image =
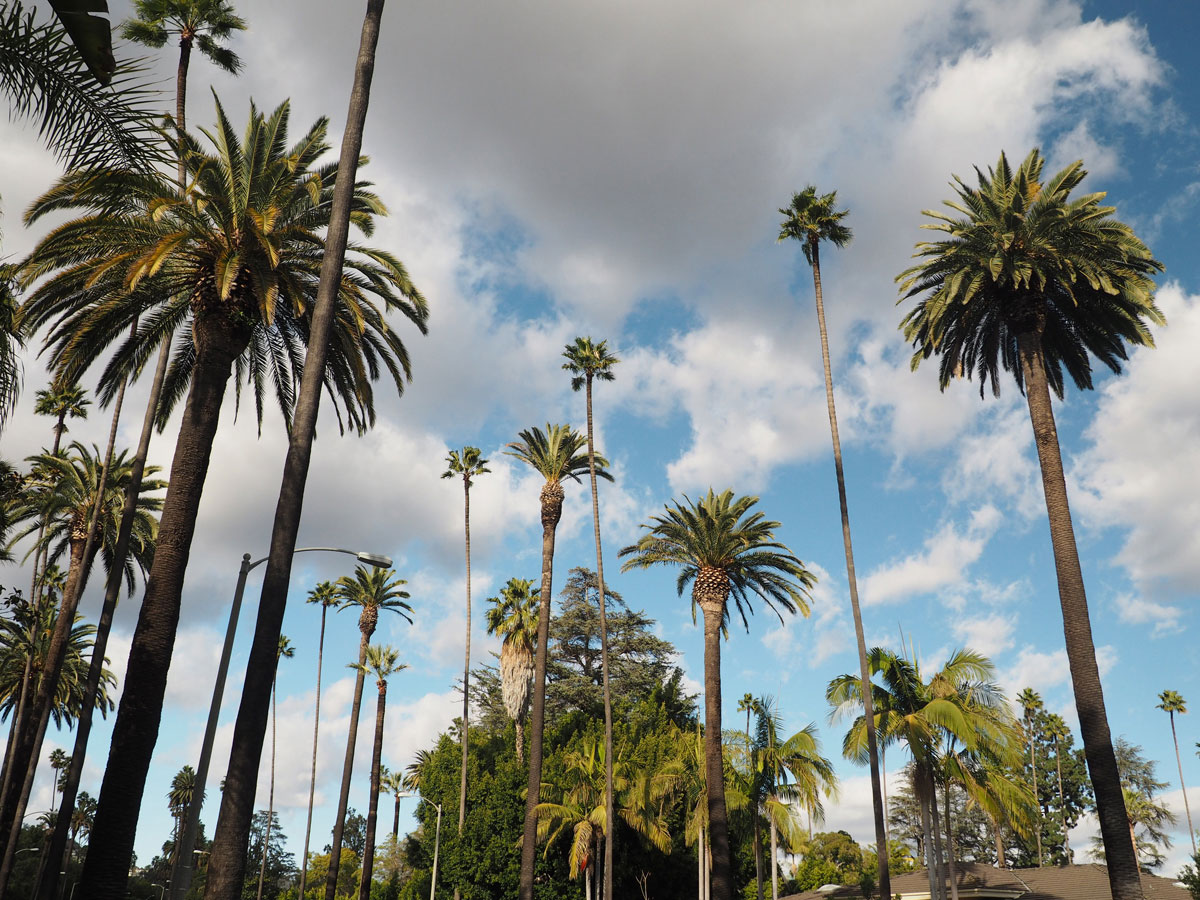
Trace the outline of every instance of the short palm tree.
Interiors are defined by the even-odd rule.
[[[360,608],[359,622],[360,638],[359,656],[355,667],[357,672],[350,716],[349,730],[338,807],[333,830],[329,868],[326,883],[326,900],[335,900],[337,881],[353,766],[355,746],[361,707],[370,638],[375,632],[381,612],[390,611],[398,613],[411,624],[411,606],[405,602],[411,596],[401,588],[407,581],[395,577],[395,570],[369,567],[358,565],[353,578],[344,576],[337,581],[337,593],[343,604],[338,609]]]
[[[665,565],[681,569],[676,583],[680,596],[690,581],[693,615],[697,605],[703,613],[705,653],[705,760],[708,790],[708,812],[712,858],[713,900],[732,900],[733,890],[722,760],[720,638],[729,617],[728,602],[731,596],[747,630],[746,614],[751,608],[751,594],[760,597],[782,620],[782,610],[808,615],[809,591],[817,579],[787,547],[774,538],[780,523],[768,520],[754,508],[759,498],[751,496],[735,497],[730,490],[717,494],[710,490],[695,503],[689,499],[667,506],[663,515],[653,517],[640,541],[621,550],[619,555],[626,558],[623,570]]]
[[[1142,892],[1105,710],[1080,563],[1071,520],[1050,392],[1063,396],[1064,371],[1081,390],[1092,387],[1091,355],[1118,373],[1128,344],[1153,346],[1149,325],[1165,323],[1155,303],[1152,276],[1163,268],[1129,226],[1112,217],[1115,208],[1101,205],[1104,193],[1069,196],[1087,174],[1079,161],[1043,181],[1043,157],[1035,148],[1014,171],[1003,153],[987,174],[977,169],[977,188],[955,178],[956,200],[948,203],[952,213],[925,212],[945,238],[918,244],[916,254],[921,261],[898,276],[904,299],[919,298],[900,326],[915,349],[913,367],[934,354],[940,357],[939,380],[943,390],[957,374],[979,378],[981,394],[989,384],[998,393],[1000,368],[1010,371],[1026,396],[1041,468],[1076,705],[1103,838],[1113,900],[1140,900]]]
[[[234,370],[254,385],[256,412],[271,383],[285,416],[290,417],[301,370],[337,166],[316,166],[325,149],[325,122],[320,120],[294,148],[286,145],[288,109],[286,103],[267,116],[253,109],[244,139],[239,139],[219,107],[213,155],[185,136],[189,186],[183,194],[170,180],[111,173],[104,179],[68,179],[34,214],[57,208],[83,209],[88,213],[56,229],[33,253],[27,274],[59,273],[36,290],[27,304],[30,321],[52,321],[55,366],[85,366],[99,349],[122,334],[134,315],[144,320],[136,341],[123,343],[106,370],[101,391],[112,390],[178,327],[191,336],[167,373],[161,416],[188,394],[163,519],[169,550],[156,556],[131,656],[125,700],[135,721],[118,719],[108,772],[117,793],[140,792],[156,731],[142,717],[157,718],[169,663],[188,551],[226,383]],[[399,391],[408,375],[407,355],[396,331],[383,319],[387,312],[399,312],[424,329],[425,306],[397,259],[380,251],[354,247],[340,284],[336,333],[321,371],[340,418],[361,431],[374,422],[372,381],[385,370]],[[124,892],[137,810],[124,801],[118,816],[101,788],[97,833],[103,852],[90,854],[83,881],[90,891]],[[367,234],[382,207],[360,182],[355,207],[355,223]],[[157,305],[147,309],[139,290],[153,286]],[[79,305],[94,296],[113,297],[109,304]],[[85,282],[93,285],[81,295],[76,288]]]
[[[257,887],[257,900],[262,900],[265,875],[274,811],[273,805],[275,781],[276,743],[276,717],[275,700],[277,675],[272,684],[271,732],[271,752],[267,817],[264,831],[263,848]],[[295,649],[286,635],[281,635],[278,641],[277,660],[294,657]]]
[[[819,195],[814,186],[793,194],[791,205],[778,211],[786,217],[780,226],[779,241],[792,239],[800,242],[805,258],[812,270],[818,329],[824,373],[825,390],[837,481],[850,602],[859,658],[860,676],[865,684],[869,677],[865,635],[858,594],[839,430],[837,421],[829,346],[825,315],[820,260],[820,244],[826,241],[838,248],[844,247],[852,238],[851,229],[843,223],[849,211],[837,209],[837,191]],[[864,690],[873,810],[877,846],[887,846],[885,806],[880,759],[875,732],[871,692]],[[890,878],[887,853],[878,855],[878,886],[882,896],[890,895]]]
[[[475,477],[490,472],[479,448],[467,446],[459,450],[451,450],[446,461],[448,468],[442,475],[442,479],[461,478],[464,492],[464,519],[466,574],[465,654],[463,682],[463,705],[461,739],[461,756],[458,828],[460,833],[464,825],[466,808],[469,717],[469,689],[471,646],[471,555],[470,532],[470,490]],[[459,895],[459,890],[456,886],[455,893],[456,900]]]
[[[606,816],[609,821],[613,821],[614,810],[612,761],[614,757],[612,708],[609,679],[609,654],[605,588],[597,483],[595,465],[593,410],[593,381],[614,381],[613,367],[621,361],[608,350],[606,340],[595,342],[589,337],[575,337],[575,342],[566,346],[562,356],[567,360],[562,367],[572,375],[571,385],[574,391],[585,390],[589,469],[593,516],[600,624],[602,679],[605,725],[606,771],[605,804]],[[615,842],[615,832],[605,844],[603,897],[613,897],[613,858]]]
[[[1026,738],[1028,744],[1032,783],[1031,787],[1038,811],[1038,822],[1036,828],[1036,841],[1037,857],[1039,867],[1043,864],[1041,825],[1041,805],[1038,800],[1039,796],[1037,769],[1035,751],[1035,740],[1034,723],[1036,714],[1045,707],[1039,694],[1031,688],[1027,687],[1021,691],[1017,698],[1023,712]]]
[[[318,649],[318,659],[316,693],[314,717],[314,732],[309,794],[304,845],[301,864],[299,896],[304,898],[306,885],[308,854],[311,832],[313,806],[315,795],[321,688],[323,661],[323,650],[327,613],[330,607],[337,606],[340,601],[334,582],[324,581],[317,584],[309,594],[305,602],[319,605],[321,609],[321,619]]]
[[[581,473],[590,469],[588,455],[583,452],[587,440],[569,425],[547,425],[545,432],[535,427],[519,432],[520,441],[508,443],[507,455],[513,456],[530,466],[545,481],[540,491],[541,521],[543,531],[540,597],[544,600],[539,611],[532,707],[532,727],[530,743],[530,767],[523,838],[519,888],[519,900],[533,900],[533,881],[535,860],[537,819],[535,811],[542,775],[546,671],[555,538],[557,526],[561,518],[564,493],[562,482],[568,478],[579,482]],[[606,459],[596,455],[597,476],[611,480]]]
[[[409,666],[398,662],[398,652],[391,647],[381,646],[367,647],[364,660],[356,667],[362,676],[369,674],[376,679],[378,694],[370,779],[370,786],[363,858],[363,867],[360,882],[360,900],[369,900],[371,887],[378,811],[379,795],[381,788],[381,766],[387,687],[387,678]]]
[[[1193,857],[1196,856],[1196,846],[1195,835],[1192,825],[1186,790],[1183,779],[1182,768],[1174,719],[1176,713],[1183,714],[1187,713],[1186,702],[1180,693],[1172,690],[1165,690],[1158,695],[1160,703],[1156,704],[1156,708],[1166,711],[1169,715],[1180,780],[1180,785],[1183,796],[1187,821],[1193,852]]]
[[[523,763],[524,745],[524,720],[529,705],[531,680],[534,673],[534,648],[537,636],[540,591],[528,579],[510,578],[497,597],[489,598],[486,619],[488,633],[500,636],[502,640],[499,663],[503,699],[506,711],[515,724],[516,737],[515,748],[518,761]]]

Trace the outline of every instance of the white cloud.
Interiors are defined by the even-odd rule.
[[[1114,605],[1121,621],[1130,624],[1153,624],[1152,636],[1157,637],[1178,633],[1181,629],[1180,620],[1183,615],[1183,608],[1158,603],[1139,596],[1124,593],[1114,596]]]
[[[956,620],[952,626],[953,632],[963,645],[994,659],[997,655],[1013,646],[1014,642],[1013,638],[1017,623],[1017,615],[1006,615],[997,612],[983,617]]]
[[[959,585],[964,579],[968,568],[979,559],[988,541],[999,526],[1002,516],[995,507],[988,505],[974,510],[966,528],[961,530],[951,522],[947,522],[925,542],[924,550],[877,568],[863,580],[862,595],[867,606],[899,601],[910,597],[933,593]]]

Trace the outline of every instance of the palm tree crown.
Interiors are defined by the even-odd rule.
[[[379,613],[386,610],[397,612],[411,624],[411,606],[405,602],[411,596],[400,587],[406,584],[406,580],[395,578],[396,571],[358,565],[352,578],[343,575],[336,583],[338,594],[342,602],[339,611],[356,606],[360,608],[359,627],[365,641],[374,633],[377,624]]]
[[[461,476],[468,487],[473,484],[473,478],[478,475],[491,472],[486,466],[488,460],[482,457],[481,452],[479,448],[467,446],[459,450],[453,450],[449,451],[446,461],[448,467],[441,477],[445,479]]]
[[[619,551],[619,556],[627,558],[621,570],[667,565],[680,568],[676,587],[680,597],[688,583],[693,583],[692,598],[693,610],[703,594],[715,590],[733,598],[744,626],[748,629],[747,613],[752,613],[751,594],[759,596],[783,620],[778,608],[807,615],[809,592],[817,580],[785,546],[773,538],[780,523],[766,519],[760,511],[752,511],[759,498],[754,496],[735,497],[730,489],[716,495],[711,489],[695,503],[685,496],[685,502],[668,505],[664,515],[654,516],[639,541]]]
[[[840,221],[848,215],[848,210],[836,210],[837,191],[818,196],[815,186],[809,185],[803,191],[794,193],[790,206],[778,210],[786,218],[780,227],[779,240],[795,239],[800,241],[807,261],[812,266],[817,259],[819,241],[826,240],[840,248],[845,246],[852,239],[852,230]]]
[[[586,437],[568,425],[554,425],[547,423],[545,432],[534,426],[519,433],[520,441],[508,443],[506,454],[517,458],[531,466],[545,481],[541,497],[543,508],[543,525],[548,513],[557,513],[554,517],[556,524],[561,511],[562,493],[561,482],[566,479],[579,481],[589,468],[586,446]],[[596,454],[597,476],[612,481],[612,476],[606,471],[609,464],[606,458]]]
[[[236,53],[221,43],[247,27],[245,20],[235,14],[228,0],[135,0],[134,5],[137,18],[126,21],[121,29],[124,38],[147,46],[161,49],[171,35],[178,35],[181,46],[194,46],[207,58],[221,69],[235,74],[241,69],[241,61]]]
[[[1064,391],[1063,369],[1080,389],[1092,388],[1091,354],[1116,373],[1127,356],[1125,344],[1154,346],[1147,322],[1162,325],[1166,321],[1154,303],[1152,275],[1164,269],[1129,226],[1111,217],[1116,208],[1102,205],[1103,191],[1072,199],[1069,194],[1087,175],[1080,160],[1043,182],[1043,158],[1035,148],[1013,172],[1004,153],[986,175],[977,169],[978,188],[954,177],[958,200],[945,203],[957,215],[924,210],[934,223],[922,226],[948,235],[943,240],[918,243],[915,256],[923,260],[899,275],[903,299],[922,297],[901,323],[905,338],[914,344],[913,368],[934,354],[941,356],[939,376],[943,389],[958,374],[979,378],[981,396],[988,383],[998,396],[1000,368],[1010,371],[1023,391],[1025,386],[1018,355],[1018,338],[1028,334],[1037,335],[1049,385],[1060,398]]]
[[[562,355],[567,361],[562,365],[562,369],[573,374],[571,385],[574,392],[583,389],[589,379],[611,381],[615,378],[612,368],[621,360],[608,351],[606,339],[595,343],[590,337],[576,337],[572,344],[567,345]]]

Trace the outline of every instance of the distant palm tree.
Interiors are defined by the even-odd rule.
[[[392,794],[394,801],[394,816],[392,838],[396,839],[398,835],[400,804],[401,795],[406,791],[405,777],[403,773],[398,771],[387,771],[386,775],[381,775],[381,790]]]
[[[1039,694],[1031,688],[1027,687],[1021,691],[1017,698],[1018,703],[1022,706],[1032,777],[1032,790],[1037,808],[1036,842],[1038,865],[1043,865],[1042,841],[1041,836],[1042,827],[1041,823],[1042,815],[1039,793],[1035,752],[1035,740],[1034,723],[1035,715],[1045,707]]]
[[[778,240],[794,239],[801,242],[803,253],[812,270],[817,320],[824,373],[825,389],[840,506],[843,541],[851,608],[859,658],[860,677],[865,681],[868,677],[867,649],[858,594],[839,430],[837,422],[832,373],[824,306],[820,258],[820,242],[826,241],[841,249],[852,239],[852,230],[843,223],[849,210],[838,210],[836,191],[820,195],[814,186],[808,185],[802,192],[794,193],[790,207],[778,209],[785,219],[781,224]],[[871,692],[864,689],[873,811],[877,846],[887,846],[886,814],[880,755],[875,734]],[[878,853],[878,886],[882,896],[891,895],[887,853]]]
[[[39,415],[51,416],[56,420],[53,429],[54,438],[51,453],[57,455],[61,442],[61,436],[69,430],[66,424],[68,418],[87,419],[87,409],[91,404],[84,389],[76,383],[64,385],[53,385],[49,388],[36,391],[34,412]]]
[[[978,188],[955,178],[956,200],[949,204],[954,214],[926,212],[946,238],[918,244],[916,255],[922,261],[897,276],[904,299],[920,298],[901,323],[905,338],[914,345],[913,367],[936,353],[940,358],[939,381],[943,389],[958,375],[979,376],[981,393],[989,385],[998,394],[1000,369],[1010,370],[1027,399],[1041,469],[1075,700],[1105,848],[1113,900],[1142,900],[1142,889],[1127,820],[1096,659],[1085,590],[1071,518],[1050,393],[1063,394],[1065,369],[1078,388],[1092,388],[1091,354],[1115,372],[1127,355],[1126,344],[1153,346],[1149,325],[1166,321],[1154,303],[1154,275],[1164,269],[1130,227],[1111,216],[1116,208],[1101,205],[1103,192],[1070,198],[1087,173],[1079,160],[1043,182],[1043,157],[1035,148],[1014,172],[1004,154],[986,174],[977,169]]]
[[[353,766],[355,748],[365,677],[369,642],[376,629],[380,612],[388,611],[397,612],[411,624],[411,606],[405,602],[411,596],[401,588],[407,581],[395,577],[396,573],[391,569],[370,568],[358,565],[353,579],[344,575],[337,583],[338,596],[343,600],[339,611],[355,607],[360,609],[359,623],[360,637],[359,657],[355,667],[357,672],[350,716],[349,730],[338,806],[332,837],[329,868],[326,880],[326,900],[335,900],[337,881]]]
[[[372,646],[367,648],[364,661],[355,667],[361,675],[371,674],[376,680],[378,694],[370,779],[370,787],[360,888],[360,900],[370,900],[378,810],[379,795],[381,788],[381,760],[384,732],[387,686],[387,679],[392,675],[409,667],[398,662],[398,652],[391,647],[381,646]]]
[[[540,496],[543,535],[540,597],[544,599],[540,607],[536,648],[530,750],[530,766],[523,837],[519,887],[519,900],[533,900],[533,885],[537,820],[535,811],[542,774],[546,671],[555,538],[557,526],[561,517],[564,494],[562,483],[567,477],[579,482],[581,473],[590,469],[589,457],[582,452],[587,440],[569,425],[546,425],[546,433],[535,427],[519,432],[520,441],[509,443],[506,453],[528,464],[544,481]],[[606,459],[596,455],[597,476],[612,480]]]
[[[301,863],[299,897],[305,897],[308,856],[315,791],[319,729],[320,699],[323,662],[323,650],[327,613],[330,607],[336,606],[340,602],[336,586],[331,581],[324,581],[317,584],[309,594],[305,602],[318,604],[321,609],[321,619],[318,654],[317,680],[314,719],[314,733],[309,795],[304,846]]]
[[[586,393],[586,417],[590,482],[592,502],[600,624],[602,679],[605,726],[606,771],[605,794],[605,814],[608,821],[615,820],[612,767],[614,758],[612,705],[609,678],[609,651],[604,574],[595,461],[593,413],[593,381],[614,381],[613,367],[621,360],[608,351],[606,340],[594,343],[590,337],[575,337],[574,343],[566,346],[563,355],[566,360],[562,367],[572,374],[572,389],[577,392],[582,388]],[[613,900],[613,857],[616,840],[614,832],[605,843],[603,895],[606,900]]]
[[[1067,819],[1067,811],[1062,776],[1062,760],[1061,741],[1070,735],[1070,731],[1065,721],[1060,715],[1051,714],[1047,717],[1046,734],[1054,741],[1058,784],[1059,801],[1062,818],[1061,824],[1063,837],[1065,864],[1071,864],[1072,856],[1069,841],[1069,831]],[[1178,760],[1178,749],[1176,744],[1177,756]]]
[[[461,736],[461,756],[458,827],[460,834],[465,822],[467,787],[468,740],[470,712],[469,701],[470,660],[471,656],[471,555],[470,532],[470,489],[475,477],[490,472],[486,465],[488,460],[482,457],[480,448],[465,446],[461,451],[451,450],[446,460],[448,469],[440,476],[444,479],[461,477],[464,491],[464,515],[466,578],[465,653],[463,685],[463,706]],[[458,900],[461,892],[456,885],[454,896]]]
[[[1169,715],[1180,780],[1180,784],[1185,806],[1185,810],[1194,858],[1197,854],[1195,836],[1192,824],[1185,785],[1184,785],[1182,769],[1174,720],[1175,713],[1183,714],[1187,713],[1186,702],[1180,693],[1172,690],[1165,690],[1158,695],[1160,703],[1156,704],[1156,708],[1166,711]]]
[[[537,637],[540,592],[529,580],[510,578],[497,597],[489,598],[490,607],[486,614],[487,632],[501,637],[502,641],[499,662],[502,692],[506,711],[515,724],[516,736],[515,748],[518,762],[524,762],[524,719],[529,706],[531,680],[534,673],[534,649]]]
[[[664,565],[681,569],[676,585],[680,594],[691,581],[693,612],[698,605],[703,612],[705,644],[705,760],[708,791],[708,814],[712,855],[713,900],[732,900],[733,892],[722,757],[720,639],[729,618],[728,600],[732,596],[745,626],[751,593],[757,595],[783,620],[778,608],[807,615],[809,591],[817,580],[785,546],[774,538],[780,523],[766,520],[762,513],[753,509],[759,498],[751,496],[736,497],[728,490],[716,495],[711,489],[701,499],[667,506],[665,514],[653,517],[638,543],[623,548],[618,555],[627,558],[622,570]]]
[[[275,701],[277,674],[272,684],[271,730],[271,756],[269,786],[269,800],[263,840],[263,851],[257,887],[257,900],[262,900],[263,890],[271,830],[274,814],[273,802],[274,798],[276,750],[276,708]],[[277,659],[294,658],[295,649],[286,635],[281,635],[278,642]]]
[[[184,765],[173,777],[168,794],[168,807],[174,821],[172,856],[173,865],[178,856],[183,827],[186,821],[189,808],[195,798],[196,774],[192,766]]]

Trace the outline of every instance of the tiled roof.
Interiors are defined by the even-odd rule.
[[[1103,865],[1097,864],[1019,869],[1002,869],[970,863],[957,865],[957,883],[962,894],[983,898],[995,891],[996,898],[1017,897],[1021,900],[1111,900],[1107,870]],[[1191,900],[1190,893],[1171,879],[1144,874],[1141,878],[1145,900]],[[892,877],[891,892],[905,897],[919,895],[929,896],[929,881],[925,869]],[[789,896],[780,900],[862,900],[862,890],[856,886],[846,886],[833,889],[810,891]]]

